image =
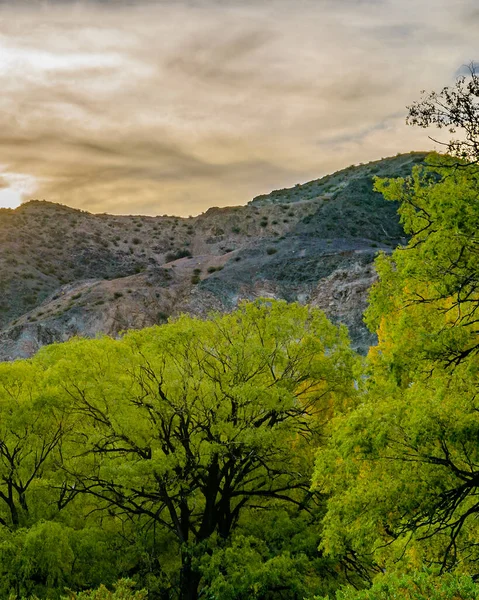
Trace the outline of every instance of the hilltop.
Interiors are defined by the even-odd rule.
[[[65,340],[74,335],[94,336],[103,333],[115,335],[128,328],[138,328],[162,322],[182,312],[202,316],[212,310],[229,311],[241,300],[265,296],[310,303],[324,309],[332,319],[348,325],[355,346],[363,352],[375,339],[364,327],[361,316],[366,304],[367,290],[375,278],[373,260],[379,249],[389,253],[396,245],[405,241],[394,203],[387,202],[371,188],[373,176],[405,176],[426,157],[424,153],[411,153],[348,168],[317,180],[255,198],[246,206],[212,208],[196,217],[96,215],[43,201],[31,201],[14,210],[0,208],[0,361],[30,356],[44,344]]]

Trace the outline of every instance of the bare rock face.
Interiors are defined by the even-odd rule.
[[[310,300],[310,304],[323,310],[333,321],[343,323],[347,326],[354,345],[361,352],[366,352],[368,347],[376,343],[376,336],[368,331],[364,325],[362,319],[364,312],[367,307],[367,298],[370,287],[378,279],[372,263],[361,264],[361,262],[353,262],[349,269],[339,269],[335,271],[328,277],[320,281]]]
[[[386,201],[372,189],[372,176],[406,176],[425,154],[413,153],[347,169],[321,179],[254,199],[250,204],[242,207],[214,208],[195,218],[94,215],[56,204],[32,201],[15,210],[0,209],[0,361],[32,356],[42,345],[65,341],[73,336],[120,335],[124,330],[164,323],[169,317],[184,313],[203,317],[212,311],[231,311],[243,300],[268,297],[308,303],[323,309],[332,320],[348,325],[354,347],[364,353],[376,338],[366,330],[362,320],[369,288],[375,279],[373,261],[378,251],[389,252],[405,240],[393,203]]]

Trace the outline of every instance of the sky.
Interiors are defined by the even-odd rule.
[[[434,149],[426,131],[405,126],[406,106],[419,99],[421,90],[434,90],[453,83],[462,65],[478,59],[479,6],[475,0],[0,0],[0,206],[13,207],[32,198],[43,199],[98,213],[195,216],[213,206],[243,205],[257,195],[313,179],[344,167],[408,151]]]

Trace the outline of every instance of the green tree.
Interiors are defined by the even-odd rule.
[[[39,355],[83,424],[70,439],[70,456],[65,465],[68,488],[97,499],[111,518],[133,520],[140,528],[163,536],[154,543],[168,547],[169,557],[177,546],[180,556],[178,587],[181,600],[197,599],[202,578],[201,559],[231,538],[246,510],[265,511],[282,504],[293,506],[300,511],[313,512],[322,498],[309,490],[314,449],[319,444],[324,424],[340,404],[346,403],[353,394],[353,368],[355,360],[345,330],[331,325],[319,310],[266,300],[243,305],[236,312],[202,321],[185,316],[165,326],[127,334],[122,340],[76,341],[51,347]],[[168,570],[164,563],[155,568]]]
[[[66,477],[62,468],[64,452],[72,447],[72,437],[78,429],[77,420],[47,364],[38,357],[31,360],[0,364],[0,597],[7,597],[11,593],[22,595],[58,596],[66,585],[80,588],[86,585],[98,585],[101,581],[110,582],[117,577],[121,553],[113,557],[105,556],[122,546],[118,542],[118,527],[104,526],[92,518],[86,526],[85,515],[99,507],[92,504],[72,503],[76,496],[76,490],[66,484]]]
[[[479,558],[477,541],[479,474],[479,407],[476,400],[479,378],[477,312],[479,308],[477,234],[479,222],[479,206],[477,202],[477,167],[450,169],[450,159],[444,158],[445,168],[416,169],[411,179],[378,181],[377,187],[388,199],[401,201],[401,219],[411,238],[408,246],[378,259],[379,282],[372,288],[367,319],[370,326],[378,331],[379,344],[369,352],[367,373],[357,407],[334,418],[329,446],[319,451],[315,479],[317,488],[330,494],[322,547],[332,555],[340,555],[348,545],[369,563],[388,568],[421,568],[423,564],[437,565],[443,570],[457,569],[475,575]]]
[[[470,166],[466,169],[451,169],[452,159],[432,154],[428,161],[435,166],[424,169],[415,167],[412,178],[377,180],[376,187],[387,200],[400,200],[399,212],[405,230],[412,238],[405,248],[398,248],[391,257],[382,255],[377,263],[380,283],[372,288],[366,319],[371,329],[377,329],[381,337],[388,337],[397,354],[424,351],[429,357],[442,360],[446,365],[457,364],[478,350],[477,313],[479,306],[479,252],[477,240],[479,225],[479,207],[477,201],[479,170],[478,166]],[[403,329],[395,335],[387,331],[388,327],[398,330],[400,322]],[[417,327],[411,327],[411,321],[417,321]]]
[[[18,361],[12,364],[0,364],[0,525],[9,529],[13,529],[30,524],[40,517],[45,518],[54,513],[63,502],[58,498],[58,506],[48,507],[49,500],[45,499],[46,484],[51,471],[58,458],[64,435],[72,425],[65,407],[49,386],[44,372],[35,361]]]
[[[207,598],[229,600],[301,600],[315,593],[326,593],[337,589],[339,583],[347,581],[342,566],[337,560],[325,557],[318,549],[321,538],[320,522],[324,512],[324,506],[315,511],[305,511],[291,505],[286,507],[284,503],[278,507],[270,506],[269,510],[246,509],[241,520],[227,543],[219,544],[210,552],[203,555],[200,564],[203,581],[202,594]]]

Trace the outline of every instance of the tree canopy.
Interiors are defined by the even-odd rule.
[[[369,353],[367,370],[357,407],[333,419],[330,445],[319,452],[315,479],[317,488],[330,493],[323,546],[330,554],[340,553],[345,545],[350,545],[369,562],[383,567],[419,568],[423,565],[438,565],[443,571],[459,567],[462,572],[476,574],[479,557],[477,539],[479,474],[477,385],[479,381],[477,311],[479,298],[477,286],[478,259],[476,234],[479,223],[479,206],[477,202],[477,167],[450,170],[450,160],[445,158],[443,167],[417,168],[410,179],[377,181],[377,187],[388,199],[401,201],[400,215],[406,231],[411,235],[409,244],[377,259],[379,280],[372,290],[367,322],[378,331],[379,343]],[[430,161],[437,166],[439,157],[435,156]]]
[[[328,580],[339,580],[338,562],[323,558],[318,551],[324,496],[310,489],[315,449],[322,443],[324,426],[338,408],[350,402],[355,393],[353,372],[358,359],[350,349],[346,329],[333,326],[319,310],[283,302],[264,300],[242,305],[237,311],[204,320],[182,317],[166,325],[125,334],[121,339],[75,340],[43,349],[33,360],[2,365],[4,442],[0,454],[5,456],[5,487],[4,549],[21,548],[21,555],[2,562],[5,588],[21,593],[52,593],[66,586],[78,588],[112,582],[115,576],[136,574],[153,596],[194,600],[208,588],[230,598],[303,598],[306,594],[329,589]],[[39,539],[59,539],[50,551],[35,553]],[[109,565],[94,549],[99,545],[108,553],[116,546],[116,560]],[[40,488],[45,499],[39,513],[29,518]],[[221,573],[233,581],[238,575],[242,564],[242,584],[231,586]],[[97,561],[93,569],[84,556],[87,552]],[[14,455],[13,469],[7,458]]]
[[[371,571],[387,571],[386,579],[379,577],[370,590],[356,594],[352,589],[339,592],[337,598],[428,597],[476,597],[478,590],[460,591],[459,579],[453,577],[451,588],[433,575],[419,582],[414,577],[396,575],[429,567],[444,573],[478,575],[479,458],[477,441],[479,430],[477,395],[479,380],[479,281],[478,228],[479,91],[477,74],[472,64],[469,76],[458,78],[454,87],[423,95],[422,99],[409,107],[408,124],[446,129],[454,136],[445,144],[450,156],[431,154],[425,167],[416,167],[410,177],[378,180],[375,187],[388,200],[399,201],[401,222],[410,239],[406,246],[397,248],[391,255],[379,254],[376,264],[379,280],[372,288],[365,322],[378,334],[378,345],[370,349],[356,404],[334,417],[329,427],[329,443],[319,448],[314,479],[315,488],[329,495],[321,545],[329,556],[339,556],[348,546]]]

